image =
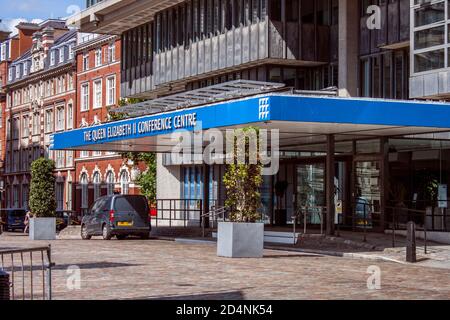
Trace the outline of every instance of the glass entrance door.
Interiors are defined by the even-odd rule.
[[[355,200],[354,209],[353,226],[357,228],[373,228],[379,225],[381,214],[381,165],[380,161],[357,161],[355,164]]]
[[[324,208],[326,204],[325,199],[325,165],[322,163],[315,163],[313,164],[298,164],[296,168],[297,182],[297,208],[307,215],[306,219],[308,224],[320,225],[323,220],[323,214],[325,214]]]

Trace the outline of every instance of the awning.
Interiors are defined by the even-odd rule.
[[[67,23],[68,26],[78,26],[81,32],[92,33],[115,35],[119,35],[128,30],[146,23],[152,21],[155,14],[160,11],[175,6],[185,0],[103,0],[79,12],[68,18]]]
[[[200,123],[203,130],[215,128],[222,130],[243,127],[251,125],[267,129],[280,129],[280,149],[295,150],[297,146],[323,141],[323,135],[334,134],[337,142],[355,139],[386,136],[390,137],[450,131],[450,104],[443,103],[326,97],[301,96],[289,94],[272,93],[229,101],[220,102],[203,106],[155,114],[73,130],[55,134],[51,138],[50,150],[128,151],[144,151],[169,152],[176,143],[171,137],[171,133],[181,130],[193,131],[199,129]]]

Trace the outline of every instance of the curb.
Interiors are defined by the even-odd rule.
[[[205,240],[189,239],[177,238],[172,241],[175,241],[176,243],[189,244],[193,244],[210,245],[215,245],[216,243],[215,241],[209,240]]]
[[[315,250],[311,249],[289,248],[282,248],[274,246],[265,246],[265,249],[272,250],[280,251],[297,252],[327,256],[346,258],[353,259],[366,260],[384,262],[391,262],[400,264],[405,265],[409,265],[409,263],[391,258],[385,257],[378,255],[371,255],[356,253],[347,253],[332,251]]]

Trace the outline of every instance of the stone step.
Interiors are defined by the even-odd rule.
[[[268,243],[287,244],[292,244],[294,243],[293,234],[292,232],[281,232],[269,231],[265,231],[264,234],[264,242]],[[297,243],[299,238],[301,235],[300,233],[296,233],[295,236],[295,243]],[[217,232],[213,232],[212,235],[213,238],[217,238]]]

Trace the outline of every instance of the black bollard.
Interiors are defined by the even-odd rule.
[[[410,221],[407,225],[407,236],[406,257],[406,261],[411,263],[415,263],[417,262],[416,251],[416,237],[415,233],[416,229],[416,226],[414,222]]]
[[[10,300],[10,291],[9,274],[8,274],[0,269],[0,300]]]

